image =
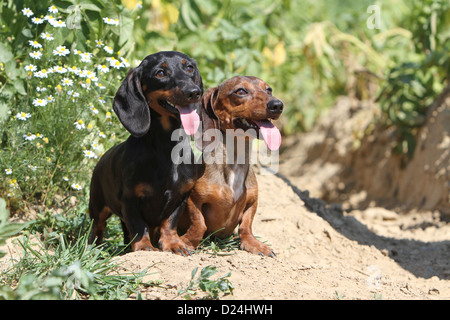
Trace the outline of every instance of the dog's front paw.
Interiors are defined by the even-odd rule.
[[[248,238],[244,239],[241,239],[241,249],[251,253],[254,254],[258,254],[262,256],[266,256],[274,258],[276,255],[272,249],[271,248],[260,241],[254,238]]]
[[[135,240],[131,245],[133,251],[158,251],[160,250],[152,246],[151,242],[149,241],[148,237],[143,237],[139,240]]]
[[[191,255],[191,254],[186,244],[178,237],[169,237],[171,238],[166,237],[165,239],[160,239],[159,243],[159,247],[160,247],[162,251],[171,252],[177,254],[183,255],[184,256]]]

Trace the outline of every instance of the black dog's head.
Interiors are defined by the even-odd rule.
[[[186,133],[192,135],[197,131],[199,120],[196,110],[203,94],[203,86],[201,77],[194,60],[185,54],[174,51],[164,51],[147,56],[137,68],[131,69],[115,95],[113,108],[125,128],[134,136],[139,137],[145,135],[150,127],[151,119],[149,107],[161,115],[172,117],[180,120]]]

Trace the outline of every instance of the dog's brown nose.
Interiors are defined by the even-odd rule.
[[[267,107],[268,111],[274,114],[281,114],[283,110],[283,102],[277,99],[275,99],[268,102]]]

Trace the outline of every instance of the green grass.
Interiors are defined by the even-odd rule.
[[[215,266],[205,266],[201,271],[197,278],[195,277],[199,268],[194,268],[191,273],[191,279],[187,287],[178,291],[178,295],[188,300],[194,299],[197,295],[200,289],[206,295],[200,298],[206,300],[211,299],[218,299],[222,296],[228,295],[233,293],[234,288],[229,279],[227,278],[232,274],[227,272],[227,274],[214,280],[209,278],[218,272]]]
[[[0,232],[3,242],[8,238],[22,231],[21,235],[13,240],[20,254],[11,259],[9,267],[0,273],[0,300],[39,300],[46,299],[64,300],[73,299],[120,300],[131,298],[142,299],[140,292],[144,287],[164,285],[155,283],[144,283],[143,278],[152,268],[136,273],[124,271],[117,258],[129,249],[123,245],[120,219],[113,217],[109,220],[104,242],[101,246],[88,245],[88,239],[90,224],[83,207],[70,209],[66,212],[56,213],[49,210],[38,212],[36,219],[24,224],[8,223],[8,211],[4,206],[0,209]],[[208,266],[202,270],[196,279],[197,268],[193,270],[191,279],[187,288],[180,290],[179,294],[188,299],[199,298],[198,293],[203,292],[201,299],[218,299],[225,295],[232,294],[233,287],[228,278],[230,274],[214,279],[210,277],[216,273],[215,266]],[[210,236],[204,239],[197,250],[192,254],[205,253],[219,256],[230,255],[240,248],[240,240],[235,234],[223,239]]]
[[[241,244],[240,239],[236,234],[233,234],[228,237],[221,239],[223,238],[216,237],[213,233],[204,238],[200,243],[198,247],[194,252],[195,253],[201,252],[219,256],[231,255],[235,253],[236,250],[239,250]]]
[[[12,260],[11,266],[0,275],[2,286],[0,293],[0,299],[95,299],[108,300],[125,299],[135,294],[139,297],[139,289],[143,284],[142,279],[147,270],[137,273],[124,273],[120,265],[117,261],[117,255],[111,255],[101,247],[97,247],[88,244],[88,233],[80,234],[76,240],[70,241],[60,233],[43,237],[42,234],[26,232],[17,241],[22,251],[21,256],[17,259]]]

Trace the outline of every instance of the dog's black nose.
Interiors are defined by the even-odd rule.
[[[198,87],[192,87],[188,89],[184,92],[184,93],[187,99],[193,101],[200,99],[201,95],[201,89]]]
[[[274,114],[278,114],[282,113],[283,109],[283,102],[277,99],[276,99],[269,101],[267,105],[267,109],[270,110],[268,111]]]

